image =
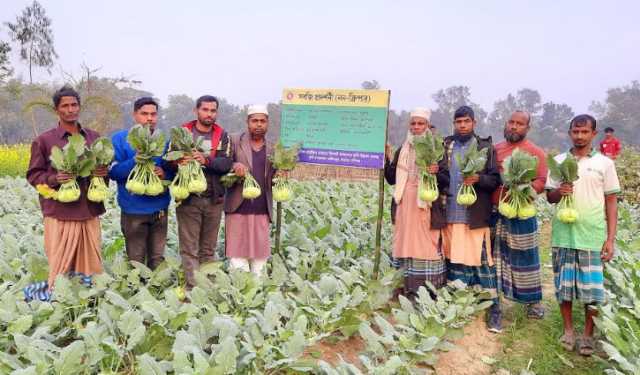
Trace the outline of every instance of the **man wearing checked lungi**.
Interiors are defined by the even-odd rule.
[[[430,204],[418,198],[420,171],[417,167],[414,140],[429,131],[431,111],[424,108],[416,108],[410,114],[407,138],[399,149],[393,154],[390,144],[387,146],[384,170],[387,182],[395,187],[391,208],[392,218],[394,225],[393,248],[392,254],[394,267],[402,270],[404,283],[403,288],[396,290],[394,294],[401,294],[410,299],[416,299],[419,288],[429,282],[436,288],[442,287],[446,282],[446,269],[441,247],[441,230],[446,223],[443,198],[438,199]],[[444,157],[440,162],[429,167],[428,172],[435,174],[439,192],[446,195],[449,181],[449,174]]]
[[[544,315],[544,309],[540,302],[542,298],[540,263],[538,244],[537,218],[535,216],[524,220],[518,218],[508,219],[494,210],[495,230],[494,246],[498,288],[506,298],[525,305],[527,310],[527,317],[533,319],[541,319]],[[548,172],[544,151],[526,138],[530,125],[531,115],[523,111],[514,111],[505,125],[504,132],[504,141],[495,145],[498,167],[501,173],[503,172],[503,163],[517,148],[536,157],[538,161],[536,175],[531,184],[536,193],[543,193]],[[493,192],[493,205],[497,207],[503,191],[502,187]]]
[[[443,230],[443,248],[446,259],[447,277],[450,281],[459,280],[469,286],[479,285],[494,303],[487,313],[487,328],[493,332],[501,332],[501,314],[497,292],[496,271],[490,237],[490,221],[492,213],[491,195],[502,182],[497,168],[495,150],[490,137],[482,138],[474,133],[476,122],[473,109],[463,105],[454,112],[454,135],[445,138],[445,156],[449,169],[449,187],[446,199],[446,220],[447,224]],[[478,149],[487,149],[487,159],[483,168],[478,173],[468,177],[463,176],[455,156],[463,156],[469,148],[474,137],[476,139]],[[456,196],[459,189],[463,184],[473,186],[477,195],[477,200],[469,206],[464,206],[457,203]]]
[[[562,162],[570,152],[576,157],[578,165],[578,179],[573,184],[556,182],[549,174],[547,181],[547,198],[550,203],[558,203],[562,196],[573,195],[578,216],[574,223],[564,223],[554,216],[552,224],[552,259],[556,294],[564,324],[564,332],[560,339],[561,345],[568,350],[572,350],[577,346],[572,319],[572,300],[578,300],[585,305],[585,324],[583,336],[577,343],[578,350],[581,355],[590,356],[594,351],[594,317],[598,314],[594,306],[605,303],[605,294],[603,284],[603,262],[607,262],[613,258],[617,223],[617,195],[620,191],[619,181],[613,161],[593,148],[592,142],[597,133],[595,118],[589,115],[578,115],[570,121],[569,133],[573,146],[570,150],[555,157],[556,162]]]

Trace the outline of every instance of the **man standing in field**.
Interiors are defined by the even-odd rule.
[[[496,218],[494,248],[498,284],[498,288],[506,298],[526,305],[528,318],[541,319],[544,315],[544,309],[540,302],[542,298],[540,263],[538,244],[537,220],[535,216],[524,220],[517,218],[509,219],[495,211]],[[536,177],[531,184],[536,193],[543,193],[547,176],[546,156],[542,149],[526,139],[530,126],[531,115],[523,111],[515,111],[505,124],[504,133],[505,140],[495,145],[498,168],[503,173],[503,163],[517,148],[536,157],[538,161]],[[504,191],[501,187],[493,193],[493,204],[497,207]]]
[[[441,231],[445,224],[443,200],[438,198],[430,204],[418,198],[418,193],[420,182],[420,171],[417,166],[414,139],[423,135],[428,131],[432,131],[429,120],[431,113],[428,109],[416,108],[410,115],[407,139],[395,153],[391,154],[391,146],[387,145],[384,171],[387,182],[395,187],[391,212],[394,225],[393,248],[393,265],[403,271],[404,285],[402,292],[407,298],[413,299],[417,297],[418,289],[428,281],[437,288],[442,287],[446,282],[446,267],[440,243]],[[430,165],[428,172],[436,175],[439,192],[445,195],[448,187],[449,175],[444,157],[439,164]]]
[[[550,203],[558,203],[563,196],[573,195],[578,216],[574,223],[565,223],[554,216],[552,224],[552,259],[556,292],[556,297],[559,303],[565,329],[559,341],[566,350],[573,350],[576,344],[572,315],[572,301],[577,300],[584,304],[585,316],[584,334],[578,344],[578,353],[588,356],[594,352],[593,332],[594,328],[594,318],[597,314],[596,305],[605,303],[605,293],[603,285],[603,262],[607,262],[613,258],[617,223],[617,195],[620,191],[619,181],[613,161],[596,151],[591,145],[596,134],[596,119],[589,115],[579,115],[571,120],[569,133],[573,146],[569,151],[554,157],[558,163],[562,162],[570,152],[578,161],[578,179],[573,184],[556,182],[549,173],[547,180],[547,198]]]
[[[446,206],[447,225],[443,231],[444,254],[447,259],[448,280],[459,280],[469,286],[480,285],[490,296],[493,302],[487,316],[487,327],[491,332],[501,332],[501,315],[497,293],[496,269],[493,261],[490,234],[490,220],[492,213],[491,195],[499,185],[501,180],[496,161],[495,151],[490,138],[481,138],[474,133],[475,122],[473,109],[463,105],[454,112],[454,134],[445,139],[445,156],[449,166],[449,175],[450,181]],[[487,160],[482,170],[477,174],[464,178],[455,156],[463,157],[468,150],[472,139],[476,139],[478,150],[488,149]],[[458,191],[463,184],[473,186],[477,195],[476,201],[469,206],[458,205],[456,197]]]
[[[33,284],[25,288],[25,295],[27,300],[35,299],[50,300],[56,276],[69,273],[81,276],[83,283],[91,283],[90,275],[102,272],[101,255],[101,236],[99,216],[105,212],[104,204],[91,201],[86,197],[90,178],[82,178],[54,169],[50,161],[51,149],[56,146],[62,149],[68,142],[69,137],[76,134],[82,135],[88,146],[99,137],[98,133],[90,129],[82,127],[78,121],[81,108],[80,96],[72,87],[64,86],[53,94],[53,103],[58,119],[58,125],[38,136],[31,145],[31,157],[27,173],[27,179],[32,186],[45,185],[56,190],[63,183],[76,178],[81,192],[79,199],[73,202],[63,203],[53,199],[40,198],[41,209],[44,217],[44,246],[49,265],[48,281]],[[107,166],[97,166],[93,172],[93,176],[102,177],[107,176]]]
[[[197,119],[181,125],[190,131],[194,138],[203,137],[203,151],[193,151],[192,157],[202,166],[207,182],[207,189],[201,194],[190,194],[176,209],[178,228],[180,253],[185,274],[187,289],[191,289],[195,284],[194,272],[202,264],[215,261],[216,257],[215,253],[219,228],[223,210],[224,194],[224,188],[220,182],[220,177],[228,172],[231,168],[233,161],[230,156],[230,140],[225,130],[215,122],[218,110],[219,101],[215,96],[206,95],[197,99],[196,103],[195,112]]]
[[[621,151],[621,143],[618,138],[614,136],[614,129],[610,127],[606,127],[604,131],[605,133],[605,137],[600,143],[600,152],[604,155],[614,160],[617,158]]]
[[[129,259],[143,264],[153,270],[163,261],[167,235],[167,210],[171,199],[168,190],[156,196],[132,194],[125,187],[129,175],[136,163],[136,152],[127,141],[129,129],[125,129],[113,134],[112,139],[115,155],[109,174],[110,178],[116,181],[118,186],[117,200],[121,210],[121,228],[125,241],[126,251]],[[156,128],[158,116],[158,104],[153,98],[143,97],[136,100],[133,107],[133,116],[135,123],[148,127],[153,132]],[[168,165],[161,157],[154,159],[155,165],[154,173],[162,179],[165,175]]]
[[[254,199],[244,199],[242,195],[242,183],[237,183],[228,189],[225,198],[225,251],[231,267],[260,274],[270,255],[269,226],[273,215],[272,202],[272,181],[275,171],[269,159],[273,152],[273,146],[267,142],[265,138],[269,123],[268,111],[266,105],[253,105],[248,107],[247,118],[247,132],[232,136],[231,154],[233,159],[232,169],[237,176],[243,177],[250,173],[255,179],[260,187],[261,195]]]

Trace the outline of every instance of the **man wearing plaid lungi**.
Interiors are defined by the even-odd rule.
[[[493,229],[498,289],[504,297],[524,305],[527,311],[527,317],[533,319],[541,319],[544,315],[544,309],[541,304],[542,296],[542,289],[538,240],[538,229],[536,215],[527,219],[514,218],[510,219],[503,216],[496,209],[493,215],[496,223]],[[538,162],[536,170],[536,176],[531,182],[531,188],[541,194],[544,190],[548,171],[544,151],[526,138],[530,127],[531,115],[524,111],[514,111],[505,125],[504,132],[505,140],[496,145],[497,164],[501,174],[503,170],[503,162],[517,149],[536,157]],[[492,198],[494,206],[498,207],[500,201],[506,193],[502,187],[495,191]]]
[[[594,317],[598,314],[594,306],[605,303],[605,296],[603,284],[603,263],[613,258],[617,223],[617,194],[621,190],[613,161],[600,153],[591,146],[596,133],[596,121],[591,115],[580,115],[571,120],[569,133],[573,146],[568,152],[556,156],[555,160],[560,164],[570,152],[578,161],[578,179],[573,183],[562,183],[552,178],[550,172],[547,179],[547,198],[550,203],[558,203],[563,196],[573,195],[578,216],[574,223],[563,223],[558,217],[554,217],[552,225],[552,256],[556,293],[564,323],[564,332],[560,339],[561,345],[568,350],[573,350],[576,346],[572,315],[572,300],[578,300],[585,305],[585,322],[584,333],[577,346],[580,354],[588,356],[594,352],[593,332],[594,328]]]
[[[454,134],[445,139],[445,155],[449,168],[449,187],[446,199],[446,226],[443,230],[443,248],[447,263],[447,278],[451,281],[458,280],[469,286],[479,285],[494,304],[487,311],[486,321],[488,330],[496,333],[501,332],[501,313],[497,291],[496,270],[490,237],[490,222],[492,211],[491,195],[501,183],[500,175],[497,167],[495,151],[490,137],[482,138],[474,133],[476,122],[473,109],[463,105],[454,112]],[[457,155],[461,158],[473,144],[472,138],[476,140],[478,149],[487,149],[487,159],[482,169],[476,174],[466,177],[462,173],[462,166],[458,165]],[[473,186],[477,196],[476,202],[468,206],[457,204],[456,195],[462,185]]]

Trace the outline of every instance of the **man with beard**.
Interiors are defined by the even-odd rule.
[[[103,203],[92,202],[86,197],[90,178],[82,178],[54,168],[50,160],[52,147],[63,148],[69,141],[70,136],[80,134],[88,146],[100,136],[97,132],[82,126],[78,123],[81,106],[79,94],[72,87],[64,86],[53,94],[53,105],[59,121],[56,126],[38,136],[31,145],[30,161],[26,176],[29,183],[35,187],[44,186],[48,189],[59,189],[60,185],[68,181],[77,180],[81,194],[76,201],[63,203],[55,199],[46,199],[40,195],[40,204],[44,221],[44,250],[49,266],[48,280],[37,282],[28,286],[24,290],[26,300],[37,299],[47,301],[51,299],[51,294],[57,276],[67,274],[80,276],[84,284],[91,284],[91,275],[102,272],[100,216],[105,212]],[[97,166],[93,172],[93,176],[105,177],[108,171],[107,166]]]
[[[443,232],[443,246],[447,264],[448,280],[459,280],[469,286],[478,285],[489,295],[493,303],[487,315],[487,326],[491,332],[501,332],[501,319],[497,289],[496,271],[493,261],[490,237],[490,220],[492,213],[491,195],[499,185],[501,180],[496,161],[495,151],[490,138],[481,138],[474,133],[475,122],[473,109],[463,105],[454,112],[454,134],[445,139],[445,157],[449,166],[449,186],[446,210],[447,224]],[[482,170],[477,174],[464,178],[461,172],[462,166],[458,165],[456,154],[461,159],[468,150],[473,138],[477,141],[478,150],[488,149],[487,160]],[[476,201],[468,207],[457,203],[456,195],[462,185],[473,185],[477,195]]]
[[[493,213],[496,220],[494,239],[494,248],[498,286],[498,290],[503,292],[504,297],[526,305],[528,319],[541,319],[544,315],[544,309],[540,302],[542,298],[540,264],[538,245],[537,220],[536,216],[523,220],[517,218],[509,219],[501,215],[497,211]],[[496,150],[498,169],[503,173],[503,161],[512,154],[515,149],[519,149],[536,157],[538,161],[536,175],[531,184],[536,193],[543,193],[547,175],[546,155],[542,149],[525,138],[530,128],[530,114],[523,111],[515,111],[505,124],[504,135],[505,141],[499,143],[495,146]],[[493,193],[493,204],[497,207],[504,191],[500,188]]]
[[[113,134],[112,139],[114,150],[114,159],[109,174],[110,178],[116,181],[118,186],[117,195],[117,201],[121,209],[121,230],[124,236],[126,252],[129,260],[141,263],[153,270],[163,261],[167,235],[168,221],[167,212],[171,197],[168,191],[155,196],[133,194],[126,189],[126,184],[130,173],[136,164],[136,152],[127,141],[129,129],[124,129]],[[141,97],[134,102],[133,109],[133,118],[135,123],[149,128],[151,132],[156,131],[158,116],[158,104],[152,97]],[[167,175],[169,166],[163,158],[157,156],[154,160],[154,173],[161,179],[172,177]]]
[[[406,142],[393,154],[387,145],[384,171],[387,182],[395,187],[391,210],[394,227],[393,246],[393,265],[403,271],[404,286],[400,292],[410,299],[415,299],[418,294],[418,289],[428,281],[436,288],[442,287],[446,282],[446,269],[441,247],[441,230],[445,224],[443,200],[438,198],[430,204],[418,198],[418,193],[420,182],[420,171],[417,167],[414,143],[415,137],[423,136],[427,131],[433,131],[429,121],[431,113],[428,109],[416,108],[410,113],[409,126]],[[428,172],[436,175],[439,192],[445,195],[448,187],[449,175],[444,157],[439,163],[430,166]]]
[[[579,353],[589,357],[594,351],[594,318],[597,314],[597,305],[603,304],[606,298],[603,283],[603,262],[608,262],[613,258],[617,223],[617,194],[621,191],[614,161],[593,149],[592,143],[597,133],[595,118],[589,115],[577,115],[570,123],[569,133],[573,146],[569,151],[556,156],[555,160],[560,164],[570,152],[577,160],[578,168],[578,179],[573,183],[562,183],[548,176],[547,181],[547,198],[550,203],[558,203],[563,196],[573,195],[575,202],[574,208],[578,211],[578,219],[572,223],[565,223],[554,216],[552,224],[552,260],[557,301],[559,302],[564,325],[563,334],[560,339],[561,345],[567,350],[573,350],[576,344],[572,316],[572,303],[575,298],[584,304],[585,318],[584,333],[578,345]]]
[[[237,183],[228,189],[225,198],[225,251],[230,263],[231,268],[239,269],[259,275],[270,255],[269,226],[273,215],[272,202],[272,181],[275,171],[269,159],[273,152],[273,145],[267,142],[265,138],[269,123],[267,107],[263,105],[253,105],[248,107],[247,114],[247,132],[232,137],[232,145],[233,171],[237,176],[244,177],[249,173],[254,177],[260,188],[261,193],[256,199],[244,199],[242,193],[243,188],[242,183]]]
[[[208,94],[197,99],[194,111],[197,118],[181,126],[192,132],[193,138],[203,137],[203,151],[194,150],[191,157],[201,164],[207,183],[207,189],[201,194],[190,194],[188,198],[181,202],[176,209],[178,228],[180,253],[185,274],[187,289],[191,289],[195,284],[194,271],[203,264],[217,260],[216,254],[217,240],[223,209],[224,188],[220,182],[220,177],[231,170],[232,162],[230,155],[230,140],[225,130],[215,122],[218,112],[219,100],[215,97]]]

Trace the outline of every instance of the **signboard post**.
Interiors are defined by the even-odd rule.
[[[310,165],[355,168],[376,171],[379,184],[379,201],[375,243],[374,278],[378,276],[381,251],[381,235],[384,204],[384,166],[390,92],[386,90],[299,89],[284,89],[281,108],[280,141],[287,147],[297,143],[303,144],[299,154],[299,162]],[[279,234],[276,233],[276,249],[279,249]]]

